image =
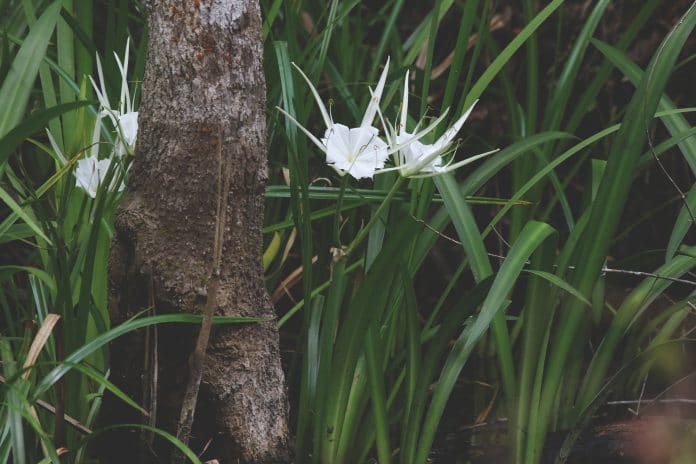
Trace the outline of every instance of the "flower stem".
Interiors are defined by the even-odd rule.
[[[401,184],[404,178],[399,176],[395,181],[392,187],[385,198],[374,213],[366,226],[362,228],[347,248],[345,254],[346,257],[351,255],[360,244],[364,241],[373,225],[379,220],[384,210],[398,191]]]
[[[337,202],[336,203],[336,211],[334,217],[334,228],[333,232],[334,236],[334,240],[337,246],[341,247],[340,230],[340,216],[345,190],[347,186],[348,177],[347,175],[342,177],[340,190]]]

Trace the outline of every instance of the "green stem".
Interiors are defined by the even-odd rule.
[[[346,256],[350,256],[360,244],[364,241],[373,225],[379,220],[384,210],[391,201],[397,192],[404,178],[402,177],[398,177],[385,198],[374,213],[366,226],[361,229],[357,235],[349,245],[346,250]]]

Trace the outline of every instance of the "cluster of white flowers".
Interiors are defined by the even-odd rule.
[[[95,198],[99,188],[111,170],[112,181],[108,187],[110,191],[116,190],[121,191],[126,187],[123,181],[117,182],[118,178],[124,178],[118,171],[125,169],[127,162],[125,158],[133,154],[137,137],[138,125],[138,112],[134,111],[134,96],[130,95],[127,78],[128,67],[129,45],[128,40],[123,61],[114,53],[115,59],[121,75],[121,90],[118,108],[112,108],[106,91],[104,78],[101,63],[97,54],[97,67],[100,84],[99,87],[90,75],[90,80],[97,96],[100,106],[95,121],[92,138],[92,144],[85,157],[78,160],[74,173],[76,180],[76,186],[85,191],[90,197]],[[101,136],[102,122],[103,118],[109,118],[116,131],[116,142],[107,157],[99,159],[99,151]],[[60,159],[65,163],[65,159],[49,131],[49,139],[54,150]]]
[[[456,163],[452,163],[453,157],[445,163],[442,156],[456,150],[452,146],[455,137],[470,114],[476,102],[433,144],[423,144],[421,139],[437,127],[447,114],[448,110],[421,131],[416,127],[412,133],[406,129],[408,105],[408,71],[406,75],[401,109],[400,120],[396,128],[384,120],[379,105],[386,81],[389,63],[388,59],[374,92],[370,87],[371,98],[359,127],[352,128],[334,121],[322,101],[316,89],[300,68],[293,64],[307,82],[319,108],[326,127],[325,135],[320,140],[283,109],[277,108],[310,138],[312,142],[325,153],[327,163],[342,176],[348,174],[357,179],[370,178],[379,173],[396,170],[404,177],[429,177],[450,171],[495,152],[496,150],[471,157]],[[379,137],[379,130],[372,125],[376,115],[380,117],[386,136],[386,141]],[[392,156],[394,166],[385,168],[386,161]]]

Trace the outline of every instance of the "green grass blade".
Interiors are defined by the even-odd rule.
[[[526,63],[525,68],[527,72],[526,79],[526,95],[527,99],[525,111],[526,117],[525,126],[525,135],[536,132],[538,108],[539,96],[539,53],[537,35],[532,33],[526,41]],[[534,20],[535,2],[532,0],[523,0],[522,5],[524,20],[528,22]]]
[[[434,182],[443,198],[445,206],[449,213],[470,264],[474,278],[478,283],[493,273],[483,239],[470,209],[459,192],[458,185],[450,173],[434,178]],[[505,320],[502,314],[496,314],[493,319],[493,330],[504,388],[509,397],[513,397],[515,388],[515,375],[508,331]]]
[[[195,464],[202,464],[202,463],[196,454],[185,444],[173,435],[161,429],[143,424],[119,424],[113,426],[105,427],[95,431],[90,435],[84,438],[78,449],[81,449],[88,444],[88,442],[100,435],[109,431],[126,428],[140,429],[148,431],[161,436],[173,445],[191,462]]]
[[[148,412],[139,405],[124,392],[97,371],[89,366],[80,364],[73,364],[69,366],[75,370],[82,373],[93,380],[99,385],[110,392],[116,397],[132,408],[147,416]]]
[[[373,64],[368,75],[369,76],[368,80],[374,82],[381,63],[384,62],[383,56],[388,41],[395,27],[396,20],[406,0],[395,0],[394,4],[383,30],[375,52]]]
[[[320,367],[317,384],[322,387],[317,389],[315,408],[316,423],[313,436],[315,456],[319,455],[320,448],[323,443],[323,433],[327,418],[326,413],[329,409],[326,398],[331,393],[326,385],[331,385],[333,365],[335,337],[339,326],[339,322],[348,284],[348,274],[357,263],[347,267],[345,260],[340,260],[334,267],[333,275],[331,277],[324,314],[325,314],[319,341],[320,345],[319,350],[321,354]],[[297,449],[301,451],[302,447]]]
[[[480,3],[479,0],[469,0],[463,5],[459,30],[454,47],[454,54],[450,68],[444,94],[442,100],[441,113],[452,104],[455,94],[456,87],[460,82],[460,77],[465,55],[468,48],[468,43],[476,17],[476,12]]]
[[[432,63],[435,46],[435,41],[438,29],[439,21],[439,11],[442,5],[442,1],[436,1],[431,14],[431,20],[429,26],[428,40],[426,44],[427,48],[425,64],[423,70],[423,79],[422,83],[419,115],[424,115],[428,102],[432,71]]]
[[[417,57],[428,38],[429,28],[434,20],[439,23],[452,6],[455,0],[437,0],[437,17],[435,17],[435,9],[430,11],[403,44],[403,50],[407,52],[403,60],[406,65],[414,63]]]
[[[450,173],[432,178],[444,201],[446,208],[453,223],[471,266],[472,271],[477,282],[483,280],[493,272],[481,235],[470,208],[463,199],[459,187],[454,178]]]
[[[693,4],[660,45],[637,91],[631,99],[619,131],[612,145],[604,176],[592,208],[589,223],[574,255],[581,257],[570,283],[584,295],[589,296],[606,258],[607,252],[627,198],[635,169],[646,137],[647,127],[654,114],[668,78],[683,46],[696,24],[696,4]],[[564,312],[564,318],[557,333],[544,386],[542,406],[536,442],[527,447],[526,462],[537,462],[540,457],[541,445],[546,434],[553,408],[553,402],[563,377],[564,369],[577,334],[577,330],[583,318],[582,303],[575,298]]]
[[[4,164],[13,153],[22,143],[25,139],[38,132],[44,130],[49,121],[64,113],[90,104],[92,102],[86,101],[79,101],[58,105],[48,109],[39,111],[26,118],[3,136],[0,140],[0,166]]]
[[[7,386],[6,399],[7,403],[6,418],[7,423],[6,427],[9,427],[12,447],[13,462],[20,464],[25,464],[27,461],[25,447],[24,428],[21,411],[24,406],[21,397],[21,388],[15,383],[22,383],[23,379],[18,379]],[[3,367],[3,372],[6,378],[10,379],[17,374],[17,362],[14,357],[9,341],[5,337],[0,340],[0,350]]]
[[[35,221],[12,197],[6,190],[0,187],[0,200],[4,202],[12,211],[17,217],[22,219],[38,236],[48,244],[52,243],[41,228]]]
[[[130,320],[96,337],[65,358],[63,362],[54,368],[41,379],[34,388],[31,397],[33,402],[47,391],[71,369],[73,365],[80,362],[93,353],[117,338],[132,331],[157,324],[174,323],[183,323],[200,324],[202,316],[189,314],[167,314]],[[252,323],[266,320],[257,318],[217,316],[213,318],[213,324],[232,323]]]
[[[516,142],[492,156],[471,174],[460,185],[460,194],[465,197],[477,191],[502,169],[515,159],[527,153],[535,147],[541,144],[554,140],[573,137],[571,135],[559,132],[548,133],[544,132]],[[437,233],[443,231],[451,219],[446,208],[443,207],[435,213],[429,222],[429,227],[422,230],[416,245],[411,263],[412,269],[417,269],[425,258],[430,249],[439,237]]]
[[[594,73],[593,79],[579,98],[574,106],[574,111],[570,114],[567,125],[563,128],[569,132],[575,132],[588,113],[594,109],[597,97],[603,86],[611,74],[612,68],[611,64],[606,60]],[[621,50],[625,50],[634,40],[643,27],[651,18],[655,9],[661,4],[662,0],[647,0],[630,23],[628,27],[623,33],[616,46]]]
[[[571,134],[560,132],[544,132],[532,135],[512,144],[491,156],[480,166],[466,178],[466,181],[461,184],[462,192],[463,195],[469,195],[483,187],[488,181],[510,163],[519,157],[525,154],[529,154],[534,148],[549,142],[573,138]]]
[[[619,50],[605,43],[598,40],[593,40],[593,43],[611,63],[615,65],[635,86],[638,86],[643,76],[643,72],[637,65],[632,62]],[[660,119],[672,136],[686,131],[692,127],[687,120],[682,114],[674,113]],[[696,174],[696,139],[689,137],[678,143],[678,145],[684,157],[691,169],[692,173]],[[669,111],[675,109],[676,105],[665,95],[660,98],[658,106],[659,111]]]
[[[529,415],[538,408],[534,387],[540,372],[543,372],[543,364],[548,342],[548,333],[551,326],[553,317],[552,290],[549,283],[542,278],[532,277],[527,286],[525,305],[521,316],[523,320],[522,333],[522,351],[520,359],[519,382],[518,394],[511,406],[516,408],[511,416],[510,430],[514,430],[509,439],[515,457],[512,462],[521,463],[524,454],[525,440],[527,434]],[[558,241],[558,234],[554,234],[551,238],[547,240],[535,251],[530,260],[530,266],[532,270],[551,269],[556,256]]]
[[[384,381],[384,375],[379,358],[382,352],[377,346],[377,334],[374,326],[369,328],[365,338],[365,356],[366,360],[368,381],[374,421],[378,461],[379,464],[389,464],[391,461],[391,447],[389,443],[389,428]]]
[[[406,217],[394,227],[395,233],[391,235],[359,288],[352,297],[346,318],[336,336],[336,346],[335,355],[332,360],[331,375],[332,382],[324,402],[325,410],[325,421],[321,429],[323,446],[323,451],[320,459],[326,462],[333,460],[337,453],[340,438],[345,436],[343,429],[346,416],[355,411],[347,409],[357,363],[363,350],[362,340],[354,334],[364,334],[369,326],[378,321],[388,301],[395,301],[390,296],[392,286],[395,279],[393,268],[398,256],[407,248],[415,236],[416,223]],[[344,439],[341,444],[348,447],[348,441]],[[352,427],[356,423],[350,422],[345,424]]]
[[[73,31],[62,17],[58,19],[56,27],[56,54],[59,66],[64,70],[71,80],[75,80],[75,55],[74,38]],[[78,149],[78,139],[79,129],[75,124],[76,121],[74,113],[66,113],[61,117],[63,132],[63,141],[66,148],[69,152]],[[61,80],[59,84],[60,103],[67,103],[75,101],[74,95],[71,88],[65,81]],[[71,12],[73,9],[73,0],[62,0],[64,11]]]
[[[55,286],[55,282],[52,276],[47,272],[41,269],[35,267],[18,265],[5,265],[0,267],[0,274],[8,273],[12,274],[16,272],[25,272],[34,276],[46,284],[48,288],[52,291],[56,290]]]
[[[696,264],[696,247],[685,249],[683,254],[677,256],[656,270],[655,274],[666,278],[649,277],[645,279],[627,296],[615,315],[609,328],[594,356],[585,378],[586,382],[578,398],[577,405],[581,409],[587,406],[599,391],[605,379],[611,363],[620,342],[639,316],[669,287],[675,282],[671,278],[678,278],[692,269]]]
[[[473,349],[481,337],[488,328],[496,315],[505,305],[505,300],[517,281],[522,270],[533,251],[537,248],[554,232],[553,228],[546,224],[534,221],[530,221],[525,227],[517,240],[510,250],[507,257],[496,276],[488,295],[482,306],[481,310],[472,324],[464,330],[456,342],[443,368],[434,391],[433,396],[423,427],[423,432],[420,438],[415,463],[427,463],[427,455],[432,445],[437,427],[448,399],[461,372]]]
[[[409,412],[408,421],[405,425],[401,443],[401,463],[408,464],[415,462],[415,455],[418,443],[418,438],[423,426],[423,417],[427,403],[431,396],[431,387],[437,379],[437,370],[450,347],[450,343],[457,335],[467,320],[483,302],[489,293],[493,279],[492,275],[478,284],[458,301],[440,324],[425,353],[419,374],[413,404]]]
[[[530,269],[524,272],[537,276],[545,280],[581,301],[584,304],[591,308],[592,304],[589,300],[576,289],[567,282],[561,278],[553,274],[543,271]]]
[[[56,106],[58,102],[56,95],[54,83],[48,67],[46,63],[42,63],[39,67],[39,75],[44,105],[47,108]],[[34,26],[37,20],[35,12],[35,8],[31,1],[23,1],[22,5],[27,22],[30,28]],[[62,145],[62,130],[59,118],[49,122],[49,128],[55,135],[57,142]],[[21,45],[23,41],[19,40],[15,41],[12,37],[8,35],[9,39]]]
[[[547,106],[548,109],[544,116],[543,128],[552,129],[561,127],[564,112],[568,109],[568,102],[570,98],[579,69],[583,61],[584,56],[591,39],[609,3],[609,0],[599,0],[595,5],[592,11],[584,22],[584,24],[576,40],[572,50],[565,62],[563,69],[554,86],[554,91]]]
[[[562,4],[564,0],[553,0],[528,23],[515,37],[495,59],[472,87],[463,103],[462,107],[467,108],[477,100],[483,93],[495,77],[507,63],[510,59],[547,18]]]
[[[667,259],[674,257],[679,247],[687,233],[693,225],[694,220],[692,214],[696,209],[696,184],[693,184],[686,197],[685,202],[686,204],[682,206],[675,222],[669,238],[665,254]]]
[[[313,405],[317,405],[317,385],[321,363],[321,354],[319,341],[324,303],[324,296],[318,295],[312,299],[312,305],[307,332],[307,337],[302,370],[299,404],[297,411],[297,427],[295,444],[297,456],[300,462],[306,454],[304,450],[306,430],[312,423],[313,415]]]
[[[283,0],[274,0],[270,8],[266,9],[264,12],[264,21],[262,29],[262,38],[264,43],[270,32],[274,22],[277,17],[283,2]]]
[[[418,319],[419,315],[414,288],[413,281],[408,275],[406,271],[407,267],[403,266],[400,271],[403,277],[404,299],[403,317],[405,321],[406,329],[406,399],[403,409],[403,416],[402,423],[405,425],[409,423],[410,415],[414,405],[419,383],[419,376],[422,375],[421,352],[421,340]],[[404,426],[402,432],[402,438],[408,427]]]
[[[0,87],[0,128],[0,136],[3,136],[18,124],[23,117],[36,76],[58,19],[61,6],[61,1],[54,1],[45,11],[34,25],[21,46],[14,60],[7,76]]]
[[[679,245],[691,226],[693,221],[689,210],[693,211],[696,206],[696,193],[689,192],[687,199],[688,206],[683,206],[675,223],[667,245],[665,260],[672,259]],[[642,70],[628,59],[621,51],[595,39],[594,44],[634,85],[638,85],[643,75]],[[673,136],[687,131],[691,126],[684,116],[679,113],[662,118],[662,122]],[[696,174],[696,139],[692,137],[686,137],[677,144],[691,169],[692,173]],[[659,107],[662,111],[675,109],[675,105],[666,95],[660,99]]]

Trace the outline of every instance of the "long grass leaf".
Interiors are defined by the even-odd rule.
[[[530,21],[515,37],[495,59],[484,72],[472,87],[463,103],[463,107],[467,108],[477,101],[495,77],[507,63],[510,59],[527,40],[556,9],[562,4],[564,0],[553,0]]]
[[[627,199],[635,168],[646,137],[647,127],[655,112],[668,78],[683,46],[696,24],[696,5],[694,3],[663,41],[654,56],[646,73],[628,106],[620,129],[612,145],[604,176],[592,208],[589,223],[574,255],[582,257],[570,283],[585,296],[589,295],[601,271],[611,240],[619,221],[623,207]],[[536,437],[527,449],[526,461],[535,463],[540,457],[542,443],[546,434],[553,408],[553,402],[563,377],[566,363],[579,331],[577,330],[583,318],[582,302],[576,299],[570,301],[555,340],[548,371],[544,384],[544,399]]]
[[[574,288],[567,282],[561,278],[553,274],[543,271],[530,269],[524,272],[534,275],[543,279],[549,282],[560,289],[576,298],[589,307],[592,307],[592,303],[576,289]]]
[[[43,131],[49,121],[65,113],[90,104],[89,100],[68,103],[61,104],[54,107],[39,111],[26,118],[3,136],[0,140],[0,165],[4,164],[15,150],[20,146],[25,139],[38,132]]]
[[[48,244],[52,243],[50,239],[45,234],[39,225],[12,197],[6,190],[0,187],[0,200],[4,202],[12,211],[17,217],[22,219],[36,234]]]
[[[666,251],[666,260],[672,259],[679,245],[692,225],[693,220],[691,212],[696,208],[696,191],[687,196],[686,203],[681,210],[670,235]],[[633,63],[619,50],[595,39],[594,44],[634,85],[638,85],[643,74],[639,67]],[[696,175],[696,139],[692,137],[686,137],[678,143],[680,149],[692,172]],[[677,114],[662,118],[662,122],[673,136],[689,129],[690,125],[684,116]],[[672,109],[676,107],[666,95],[660,99],[659,108],[664,111]]]
[[[65,358],[63,362],[54,368],[41,379],[34,388],[32,394],[32,400],[36,400],[72,369],[72,365],[80,362],[105,345],[125,334],[141,328],[148,327],[156,324],[175,323],[181,323],[200,324],[202,316],[189,314],[168,314],[130,320],[102,334],[85,344]],[[218,316],[213,318],[213,324],[240,323],[253,323],[265,320],[256,318],[238,317]]]
[[[619,343],[637,319],[664,291],[674,283],[674,278],[678,278],[692,269],[696,264],[696,246],[684,250],[683,254],[677,256],[656,270],[654,274],[661,277],[649,277],[644,280],[624,299],[594,356],[592,362],[587,371],[585,384],[578,398],[577,403],[581,409],[587,406],[591,400],[598,392],[605,378]]]
[[[462,370],[476,344],[489,327],[495,316],[505,305],[505,300],[519,278],[520,273],[534,250],[555,231],[548,224],[530,221],[523,230],[518,239],[512,247],[498,273],[479,313],[473,323],[464,330],[455,343],[440,374],[423,427],[423,432],[420,438],[415,463],[425,463],[434,439],[436,430],[447,401]]]
[[[187,458],[194,464],[202,464],[202,463],[196,454],[185,444],[175,436],[161,429],[143,424],[120,424],[112,426],[106,427],[96,430],[90,435],[84,438],[78,449],[80,449],[87,445],[89,441],[106,432],[113,430],[128,428],[145,430],[161,436],[168,441]]]
[[[13,461],[19,464],[25,464],[27,461],[25,449],[24,427],[21,412],[24,406],[21,397],[21,391],[18,383],[25,382],[20,379],[8,385],[6,393],[7,399],[6,420],[12,447]],[[2,360],[4,376],[9,379],[13,377],[17,371],[17,362],[13,355],[10,343],[5,337],[0,340],[0,357]]]
[[[6,134],[22,119],[37,74],[46,49],[55,27],[61,7],[61,1],[54,1],[44,12],[31,29],[19,50],[14,60],[7,76],[0,87],[0,137]]]
[[[445,174],[434,179],[435,184],[442,196],[470,264],[474,278],[479,282],[494,273],[480,232],[470,209],[461,196],[458,185],[451,174]],[[504,318],[501,314],[496,314],[493,318],[492,327],[496,345],[496,353],[499,360],[504,389],[510,397],[514,396],[515,384],[515,375],[508,331]]]
[[[584,56],[591,39],[609,3],[609,0],[600,0],[594,5],[593,9],[584,22],[583,26],[568,57],[565,62],[563,69],[554,86],[554,90],[547,106],[548,109],[545,114],[543,127],[551,130],[560,127],[562,122],[563,114],[568,108],[567,104],[570,98],[579,69],[583,61]]]
[[[378,460],[378,464],[389,464],[391,461],[391,448],[389,442],[389,421],[387,412],[386,397],[384,381],[384,374],[379,357],[382,351],[378,349],[377,342],[377,334],[374,326],[369,328],[365,338],[365,356],[367,367],[367,374],[374,421]]]

